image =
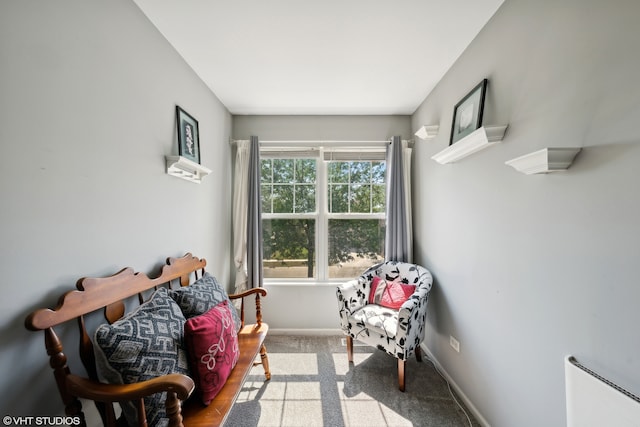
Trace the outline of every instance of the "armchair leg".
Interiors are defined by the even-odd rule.
[[[418,345],[415,350],[415,352],[416,358],[418,362],[422,362],[422,351],[420,345]]]
[[[347,335],[346,340],[347,351],[348,359],[349,363],[353,363],[353,339],[351,336]]]
[[[405,361],[401,359],[398,359],[398,370],[399,390],[402,392],[406,391],[405,390]]]

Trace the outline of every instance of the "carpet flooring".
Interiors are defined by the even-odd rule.
[[[412,426],[429,427],[480,427],[467,409],[468,418],[452,398],[446,382],[437,372],[426,356],[420,364],[413,356],[407,363],[405,371],[406,392],[399,392],[397,384],[397,361],[376,348],[354,344],[354,364],[348,364],[343,336],[323,336],[269,335],[266,341],[272,377],[270,381],[265,381],[262,365],[253,368],[224,427],[276,426],[306,427],[319,426],[342,427]]]

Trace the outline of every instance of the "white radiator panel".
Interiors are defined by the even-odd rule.
[[[579,364],[573,357],[566,357],[565,363],[566,402],[567,410],[567,427],[640,427],[640,399],[636,396],[607,380]]]

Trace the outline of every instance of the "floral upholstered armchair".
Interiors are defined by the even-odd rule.
[[[404,370],[406,361],[414,351],[419,362],[421,359],[421,351],[419,346],[424,338],[424,328],[428,298],[432,285],[432,275],[427,269],[415,264],[391,261],[387,261],[370,268],[357,278],[337,287],[337,296],[342,330],[347,336],[347,350],[349,362],[353,362],[353,339],[375,347],[398,359],[398,371],[399,389],[404,392],[405,386]]]

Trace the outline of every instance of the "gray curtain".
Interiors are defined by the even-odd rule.
[[[261,206],[260,183],[260,153],[258,136],[251,136],[250,141],[249,173],[248,192],[247,240],[247,263],[248,287],[250,288],[262,286],[263,273],[262,262],[263,249],[262,238]]]
[[[407,190],[405,187],[405,177],[403,163],[403,148],[400,136],[394,136],[390,144],[387,149],[387,182],[386,217],[385,259],[391,261],[411,262],[410,257],[410,241],[408,233],[407,214]]]

